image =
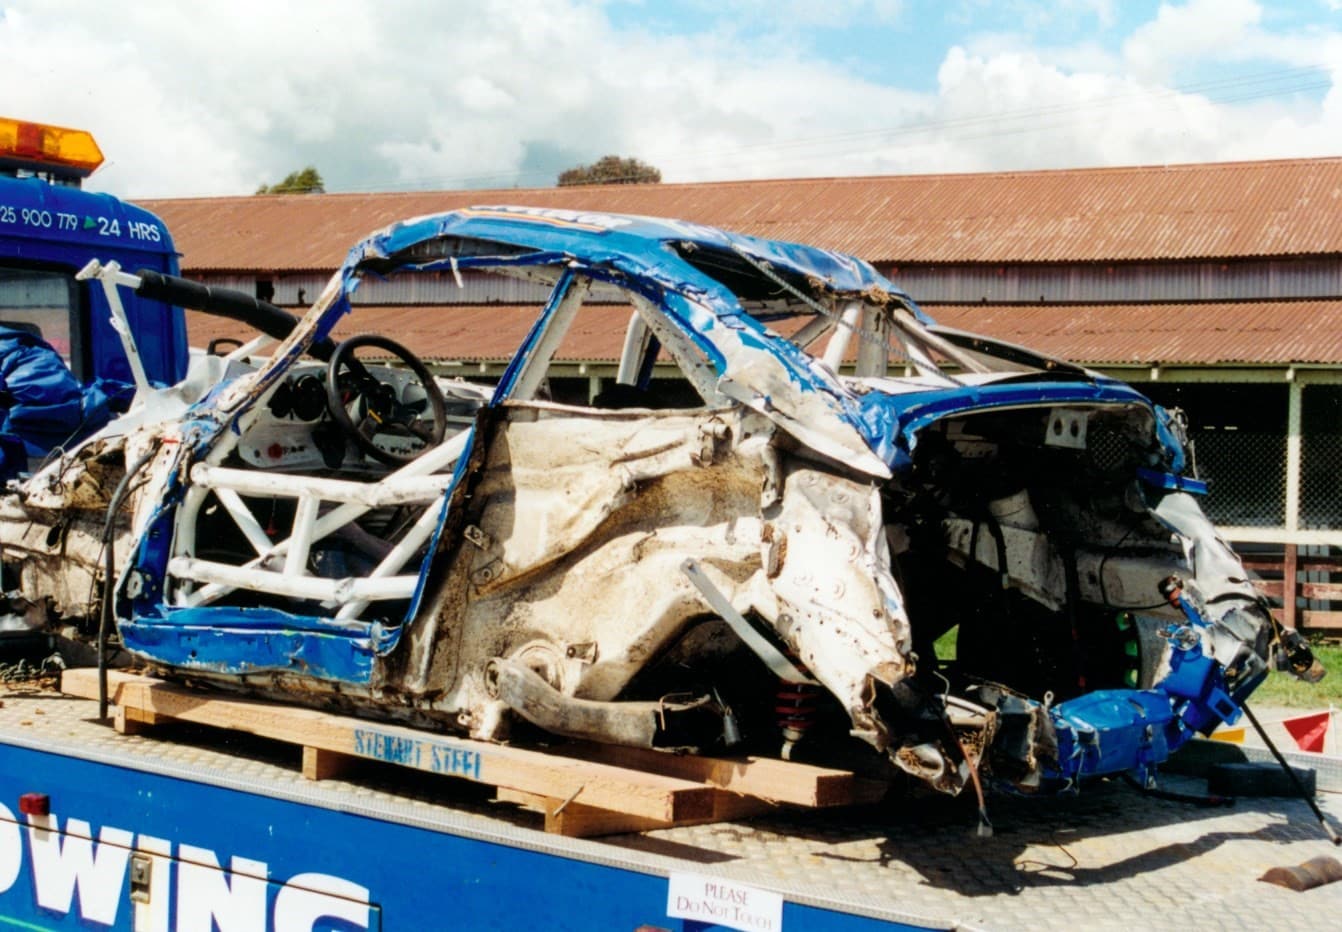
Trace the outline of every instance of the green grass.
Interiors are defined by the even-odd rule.
[[[1327,675],[1319,683],[1311,684],[1299,680],[1287,673],[1272,671],[1250,698],[1251,705],[1314,709],[1322,709],[1332,705],[1342,708],[1342,645],[1313,644],[1312,649],[1327,671]],[[943,662],[955,659],[957,628],[952,628],[936,641],[934,647],[937,658]]]
[[[958,633],[958,625],[945,632],[934,644],[934,651],[938,660],[944,662],[953,661],[956,657],[956,641]]]
[[[1332,705],[1342,707],[1342,646],[1313,644],[1311,649],[1327,671],[1327,675],[1317,684],[1304,683],[1287,673],[1274,671],[1269,673],[1267,679],[1254,691],[1249,701],[1251,705],[1322,709]]]

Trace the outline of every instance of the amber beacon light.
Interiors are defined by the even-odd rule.
[[[88,176],[103,163],[104,158],[90,132],[0,117],[0,168],[13,168],[52,173],[82,178]]]

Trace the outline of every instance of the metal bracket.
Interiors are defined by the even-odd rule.
[[[681,565],[681,571],[700,592],[713,610],[724,620],[741,639],[778,677],[786,682],[816,684],[815,680],[803,673],[780,651],[768,641],[734,608],[726,597],[707,577],[697,562],[692,558],[687,558]]]
[[[136,388],[135,401],[143,401],[152,387],[144,368],[132,330],[118,291],[118,285],[134,290],[141,286],[141,277],[123,272],[117,262],[111,261],[103,265],[93,258],[75,276],[77,280],[99,279],[112,315],[110,322],[122,343]]]
[[[130,859],[129,878],[129,891],[130,899],[134,902],[146,904],[150,902],[150,893],[152,882],[152,869],[153,859],[148,855],[140,853],[133,853]]]
[[[1086,413],[1064,408],[1055,408],[1051,410],[1044,440],[1044,445],[1085,450],[1087,445],[1087,417]]]

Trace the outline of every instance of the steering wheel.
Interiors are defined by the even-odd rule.
[[[442,442],[446,428],[446,403],[443,395],[426,366],[405,347],[388,338],[373,334],[363,334],[346,339],[335,348],[328,363],[326,382],[327,406],[335,423],[366,455],[389,465],[398,466],[411,462],[429,448]],[[397,401],[395,387],[377,380],[353,353],[361,347],[374,347],[385,351],[401,362],[415,377],[425,394],[430,416],[427,422],[422,418],[425,402],[403,403]],[[373,441],[378,436],[408,438],[419,444],[404,452],[383,448]]]

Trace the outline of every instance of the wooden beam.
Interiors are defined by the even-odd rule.
[[[1337,632],[1342,629],[1342,611],[1321,611],[1307,610],[1302,613],[1301,625],[1303,629],[1309,632]]]
[[[1342,573],[1342,558],[1331,556],[1310,555],[1297,558],[1298,567],[1301,571],[1308,572]]]
[[[619,766],[624,766],[710,784],[725,790],[780,802],[809,807],[847,805],[862,801],[859,782],[851,772],[768,758],[754,757],[717,758],[664,752],[648,749],[586,743],[558,747],[558,753]]]
[[[1284,588],[1284,582],[1280,580],[1270,580],[1255,579],[1251,581],[1256,590],[1265,597],[1271,599],[1282,599]]]
[[[1331,601],[1342,600],[1342,584],[1334,583],[1324,583],[1302,582],[1299,586],[1300,593],[1305,599],[1312,600]]]
[[[353,760],[352,756],[305,745],[302,750],[302,774],[307,779],[317,781],[337,777],[348,771]]]
[[[666,821],[675,821],[712,816],[715,789],[700,783],[523,749],[445,736],[421,730],[339,716],[311,709],[236,698],[182,688],[151,679],[113,672],[109,674],[109,693],[117,705],[159,716],[238,731],[326,751],[331,751],[555,798],[580,800],[583,804]],[[72,695],[96,699],[98,689],[96,669],[65,670],[61,690]]]
[[[584,805],[579,803],[500,788],[496,797],[501,801],[515,803],[544,816],[545,832],[572,837],[587,837],[648,831],[688,825],[705,824],[751,817],[776,811],[778,807],[774,804],[757,798],[719,791],[715,794],[712,812],[705,816],[670,821],[648,818]]]

